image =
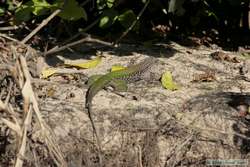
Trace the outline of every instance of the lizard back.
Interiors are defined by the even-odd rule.
[[[150,58],[147,58],[141,62],[135,65],[128,66],[127,68],[120,70],[111,72],[105,75],[104,75],[95,81],[89,88],[86,95],[86,108],[88,108],[91,104],[93,98],[99,91],[107,86],[112,80],[119,79],[124,80],[128,82],[134,82],[138,81],[142,79],[142,74],[149,70],[152,66],[156,63],[157,59],[152,57],[148,57]]]

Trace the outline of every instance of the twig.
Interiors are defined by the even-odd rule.
[[[90,1],[92,0],[87,0],[83,2],[79,5],[81,6],[84,6]]]
[[[18,137],[21,137],[22,136],[22,132],[21,127],[19,124],[19,121],[16,119],[18,118],[15,113],[11,105],[10,104],[6,104],[6,106],[0,99],[0,109],[8,113],[9,115],[10,113],[10,115],[13,120],[14,121],[10,121],[4,118],[1,118],[1,121],[4,123],[11,129],[17,133]]]
[[[74,42],[68,44],[60,47],[55,47],[53,48],[48,51],[47,51],[46,55],[47,55],[61,51],[65,49],[79,44],[85,42],[94,42],[98,43],[111,47],[113,47],[112,43],[104,41],[94,38],[92,38],[89,34],[88,36],[84,38]]]
[[[247,136],[239,133],[237,132],[227,132],[225,131],[212,128],[208,128],[208,127],[203,128],[193,125],[188,124],[190,125],[188,125],[184,123],[180,122],[177,123],[181,123],[179,124],[183,125],[194,130],[202,132],[205,131],[203,132],[207,132],[209,131],[218,133],[228,135],[234,136],[233,135],[243,138],[247,140],[250,140],[250,137]]]
[[[21,144],[19,150],[17,158],[15,163],[15,167],[22,167],[23,163],[23,161],[21,157],[25,157],[25,151],[27,139],[27,134],[28,128],[31,123],[32,114],[32,110],[30,106],[29,109],[29,110],[24,120],[24,124],[22,128]]]
[[[81,70],[74,69],[64,68],[63,69],[61,68],[53,68],[54,71],[55,69],[55,74],[82,74],[82,75],[87,77],[86,72],[86,70],[82,69],[84,70],[79,69]]]
[[[92,23],[82,30],[76,34],[65,41],[62,45],[64,45],[69,42],[76,38],[80,35],[82,34],[85,35],[87,34],[83,32],[85,32],[92,28],[94,26],[99,22],[100,18],[99,18],[97,19]]]
[[[29,39],[33,37],[36,33],[46,25],[47,25],[49,21],[53,19],[53,18],[61,12],[61,9],[58,9],[56,10],[47,18],[43,20],[41,24],[37,27],[27,36],[20,42],[24,44],[29,40]]]
[[[0,31],[4,31],[15,30],[19,28],[18,26],[8,26],[6,27],[0,27]]]
[[[118,40],[115,41],[113,45],[115,46],[118,42],[120,42],[121,39],[125,37],[128,33],[130,31],[131,31],[138,21],[145,10],[150,2],[150,0],[148,0],[145,4],[144,6],[136,18],[128,29],[124,32],[123,33]]]
[[[11,91],[13,90],[13,82],[10,82],[9,88],[7,89],[9,89],[8,92],[7,96],[5,100],[5,105],[7,105],[9,103]]]
[[[35,113],[41,128],[44,139],[47,146],[50,154],[54,160],[58,167],[59,166],[67,166],[67,164],[64,159],[64,157],[61,151],[60,152],[60,148],[57,144],[53,135],[53,133],[51,129],[47,126],[46,125],[43,119],[39,109],[37,100],[32,88],[31,83],[31,78],[25,58],[21,55],[20,54],[19,61],[23,75],[25,79],[25,82],[23,86],[22,87],[28,91],[24,92],[26,91],[23,91],[25,97],[29,99],[33,109]],[[29,50],[28,50],[26,54],[29,54]]]
[[[142,149],[140,145],[138,143],[135,147],[139,150],[137,150],[138,154],[137,157],[138,155],[138,165],[139,167],[143,167],[143,165],[142,161],[143,163],[142,158]]]
[[[10,37],[5,34],[0,33],[0,36],[12,41],[16,42],[20,42],[19,41],[15,39]]]
[[[71,41],[77,37],[82,34],[82,33],[87,31],[91,28],[97,23],[99,22],[97,21],[101,20],[99,18],[92,23],[82,30],[80,31],[72,37],[71,37],[65,41],[62,45],[63,45]],[[92,0],[87,0],[83,2],[79,5],[81,6],[84,6],[89,2]]]

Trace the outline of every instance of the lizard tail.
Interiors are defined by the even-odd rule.
[[[87,100],[85,106],[87,108],[88,112],[89,119],[91,123],[92,128],[97,142],[98,153],[99,161],[99,166],[102,167],[103,167],[103,163],[102,160],[103,162],[102,151],[101,142],[96,128],[95,124],[93,120],[92,113],[92,105],[91,100]]]
[[[92,97],[90,93],[89,94],[90,90],[88,90],[86,94],[86,96],[85,100],[86,98],[85,107],[86,109],[87,107],[88,111],[91,106]]]

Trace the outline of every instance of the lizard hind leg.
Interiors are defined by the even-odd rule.
[[[128,88],[126,81],[122,80],[114,80],[112,81],[111,81],[109,85],[116,91],[119,92],[126,92]]]

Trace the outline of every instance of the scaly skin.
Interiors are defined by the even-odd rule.
[[[109,85],[112,81],[119,80],[123,80],[129,82],[135,82],[142,79],[142,74],[148,70],[155,64],[156,60],[155,58],[150,57],[148,58],[136,65],[132,65],[124,69],[116,71],[114,71],[102,76],[95,81],[89,88],[86,94],[86,100],[85,107],[87,108],[88,112],[89,118],[91,122],[94,133],[96,137],[97,142],[99,151],[99,158],[100,166],[102,166],[102,164],[101,143],[95,126],[93,121],[91,111],[92,113],[92,101],[95,95],[101,90]]]
[[[141,80],[140,75],[149,69],[155,63],[156,59],[150,57],[148,58],[136,65],[133,65],[121,70],[111,72],[107,74],[102,76],[93,83],[89,88],[86,95],[86,103],[85,107],[88,108],[89,108],[90,105],[92,105],[92,100],[97,93],[104,88],[109,85],[109,83],[113,80],[122,80],[135,82],[136,81]]]

